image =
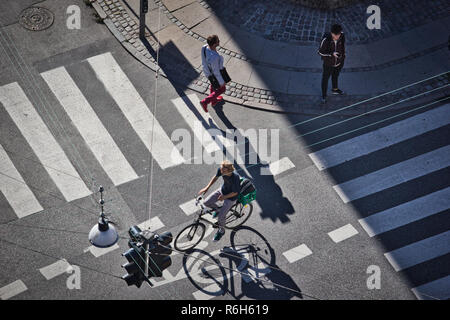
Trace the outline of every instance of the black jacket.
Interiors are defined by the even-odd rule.
[[[343,65],[345,58],[345,37],[343,32],[336,44],[332,39],[331,33],[326,33],[322,41],[319,48],[318,53],[321,56],[325,66],[332,66],[337,67]],[[339,57],[337,58],[333,56],[334,51],[339,53]]]

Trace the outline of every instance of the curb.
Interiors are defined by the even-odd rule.
[[[283,93],[273,92],[264,89],[252,88],[231,81],[227,86],[227,92],[223,95],[224,101],[248,108],[262,111],[286,114],[313,115],[321,115],[327,112],[339,110],[335,114],[341,116],[352,116],[367,112],[367,106],[362,105],[357,108],[342,110],[338,109],[367,99],[373,97],[373,95],[368,95],[360,96],[352,95],[340,97],[336,97],[336,103],[332,106],[328,103],[324,105],[321,104],[318,96],[310,96],[291,95]],[[119,0],[100,0],[101,6],[97,0],[90,0],[92,6],[101,18],[107,27],[114,36],[132,56],[154,72],[160,74],[167,79],[169,78],[146,49],[145,45],[135,33],[131,36],[127,33],[138,29],[138,25],[130,17],[125,7],[121,4]],[[184,86],[193,91],[203,95],[208,91],[209,85],[207,78],[203,76],[192,81],[187,85],[176,80],[170,79],[171,83]],[[154,2],[159,6],[162,11],[165,8],[161,1],[157,0]],[[121,23],[125,28],[119,27],[120,23],[112,20],[120,15]],[[157,43],[151,39],[146,39],[153,49]],[[241,90],[248,90],[247,95],[249,96],[244,96]],[[390,108],[390,110],[404,109],[405,107]],[[335,105],[343,103],[343,107]],[[150,35],[146,30],[146,37]],[[102,7],[108,8],[105,12]],[[376,111],[375,113],[384,112],[382,111]],[[163,12],[167,14],[167,9]],[[180,73],[180,77],[184,76]]]

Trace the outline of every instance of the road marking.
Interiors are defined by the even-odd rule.
[[[7,300],[27,290],[29,290],[28,289],[24,283],[21,280],[17,280],[1,288],[0,289],[0,299],[3,300]]]
[[[206,131],[200,119],[198,119],[194,112],[190,107],[186,101],[188,101],[193,104],[197,103],[198,97],[194,95],[185,96],[174,99],[171,100],[175,107],[191,129],[197,139],[203,146],[208,153],[210,153],[221,150],[208,131]],[[203,119],[203,121],[206,121],[203,112],[199,112]]]
[[[91,195],[91,192],[86,186],[69,160],[62,149],[28,99],[23,91],[16,82],[0,87],[0,100],[30,146],[43,165],[54,182],[68,202]]]
[[[367,196],[402,183],[406,182],[444,168],[450,165],[450,145],[405,161],[343,183],[333,187],[345,204],[346,203]]]
[[[209,113],[205,113],[201,107],[199,97],[195,94],[191,94],[172,100],[177,109],[183,117],[189,119],[191,122],[190,126],[199,141],[201,141],[205,149],[209,153],[218,150],[226,150],[226,155],[230,161],[235,161],[239,164],[243,164],[245,160],[244,156],[245,152],[245,144],[237,145],[235,141],[230,139],[221,132],[215,136],[216,140],[212,139],[212,135],[208,130],[214,129],[227,132],[221,129]],[[253,142],[257,142],[249,138],[249,143],[250,153],[252,154],[257,151]],[[245,138],[242,134],[241,130],[237,130],[233,132],[238,139],[238,143],[241,139],[243,142]],[[251,176],[244,166],[243,169],[247,175]],[[201,115],[199,120],[195,114]],[[202,137],[202,129],[206,130]],[[213,140],[214,144],[209,141]]]
[[[413,287],[412,292],[416,295],[417,299],[424,300],[446,300],[450,299],[450,275],[447,276],[414,288]]]
[[[41,73],[41,75],[52,91],[93,153],[96,158],[116,186],[138,178],[136,173],[126,159],[104,126],[91,106],[64,67],[60,67],[55,69]]]
[[[450,187],[441,190],[389,209],[372,215],[363,219],[359,219],[358,221],[368,234],[371,237],[402,226],[424,218],[448,209],[450,208]]]
[[[43,210],[43,209],[33,193],[27,185],[9,157],[8,156],[2,145],[0,145],[0,190],[3,194],[17,216],[21,218]]]
[[[150,230],[153,232],[164,227],[164,225],[161,220],[157,217],[154,217],[149,220],[145,221],[138,225],[138,227],[142,230]]]
[[[384,254],[385,256],[396,271],[399,271],[440,256],[450,253],[450,231],[448,231],[437,235],[411,244],[406,246]]]
[[[215,283],[212,284],[204,288],[193,293],[194,298],[197,300],[209,300],[217,296],[222,295],[223,291],[222,287]],[[208,292],[218,292],[218,294],[206,293]]]
[[[115,250],[120,248],[117,243],[116,244],[110,247],[106,248],[101,248],[93,246],[91,246],[85,249],[84,252],[91,252],[92,255],[96,258],[97,258]]]
[[[125,116],[142,141],[146,146],[159,166],[164,169],[181,164],[185,161],[150,110],[129,79],[119,66],[110,52],[99,55],[87,59],[94,71],[97,77],[104,85],[106,89],[122,111]]]
[[[291,263],[292,263],[299,260],[304,258],[312,254],[312,251],[304,244],[302,244],[298,246],[287,251],[283,252],[283,254],[287,260]]]
[[[311,159],[319,170],[323,170],[340,164],[387,147],[449,124],[450,122],[450,103],[446,105],[409,118],[376,130],[342,142],[310,154],[309,155]]]
[[[290,169],[296,167],[288,157],[285,157],[281,159],[276,161],[269,164],[269,169],[270,173],[274,176],[278,175]]]
[[[179,206],[186,215],[191,215],[196,212],[200,208],[195,205],[196,201],[196,199],[194,199],[180,205]]]
[[[359,233],[358,232],[351,224],[350,224],[346,225],[328,233],[328,234],[332,240],[336,243],[338,243],[351,237]]]
[[[48,280],[52,279],[58,276],[67,272],[67,271],[72,269],[71,265],[65,260],[63,259],[52,264],[47,266],[40,269],[39,270],[44,277]]]

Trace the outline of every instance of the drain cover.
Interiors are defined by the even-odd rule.
[[[20,15],[19,22],[24,28],[35,31],[40,31],[49,28],[53,24],[54,18],[53,13],[47,9],[40,7],[30,7],[23,10]]]

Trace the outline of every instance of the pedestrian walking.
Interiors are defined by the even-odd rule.
[[[341,95],[345,93],[338,88],[338,78],[344,64],[345,56],[345,39],[344,34],[342,31],[342,27],[338,24],[334,24],[331,29],[331,33],[325,33],[320,45],[318,52],[323,61],[322,88],[322,103],[326,103],[328,83],[331,75],[332,81],[332,94],[337,95]]]
[[[219,45],[220,41],[217,35],[212,35],[207,38],[207,44],[202,47],[202,60],[203,72],[210,82],[210,95],[200,102],[202,107],[205,112],[208,112],[207,106],[210,102],[213,108],[219,101],[223,100],[222,94],[226,91],[226,82],[231,81],[223,65],[224,60],[222,56],[218,53],[216,49]]]

